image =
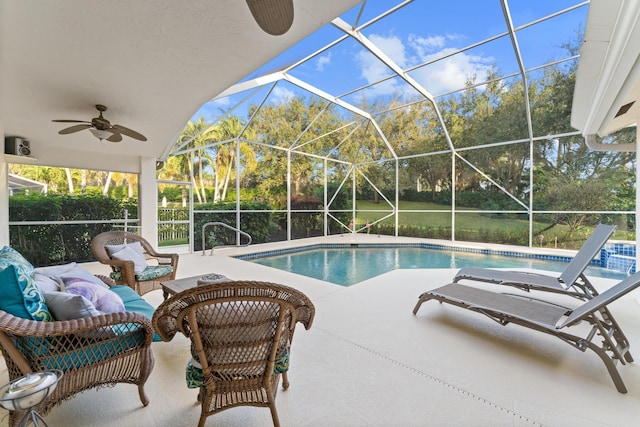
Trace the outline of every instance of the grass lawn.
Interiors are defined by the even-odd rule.
[[[499,243],[512,243],[528,245],[528,239],[529,223],[527,214],[495,215],[472,212],[465,213],[463,208],[456,213],[456,240],[481,241]],[[420,236],[429,230],[439,238],[449,238],[451,227],[451,212],[401,212],[414,210],[429,211],[446,211],[451,206],[439,205],[434,203],[420,202],[400,201],[398,222],[401,235]],[[534,222],[533,227],[534,239],[533,244],[538,247],[537,234],[541,232],[544,236],[542,246],[572,249],[578,249],[592,232],[593,227],[583,227],[572,233],[567,225],[556,225],[546,230],[552,224],[545,222]],[[372,201],[357,200],[356,223],[358,228],[368,221],[372,223],[390,214],[392,210],[384,200],[377,204]],[[631,230],[626,230],[624,224],[626,220],[621,217],[622,226],[617,229],[612,238],[622,240],[635,240],[635,233]],[[395,225],[395,217],[391,216],[380,222],[384,228]]]
[[[456,230],[473,230],[494,231],[508,229],[527,232],[529,227],[527,214],[521,214],[522,219],[500,218],[492,218],[486,215],[474,212],[462,213],[458,211],[456,215]],[[451,212],[399,212],[399,224],[407,226],[437,228],[451,228]],[[358,200],[357,206],[356,224],[364,224],[368,221],[373,222],[391,213],[391,209],[387,203],[383,201],[377,204],[371,201],[362,201]],[[421,202],[400,201],[399,210],[446,210],[450,207],[433,203]],[[393,216],[382,221],[383,224],[394,224],[395,219]],[[548,226],[540,224],[540,229]],[[375,212],[362,212],[366,210]]]

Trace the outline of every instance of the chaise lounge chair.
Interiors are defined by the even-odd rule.
[[[613,233],[615,226],[599,224],[563,272],[557,277],[541,274],[517,271],[496,270],[487,268],[467,267],[460,269],[453,279],[454,283],[464,280],[485,282],[516,287],[526,291],[533,289],[566,294],[581,299],[590,299],[598,294],[584,274],[585,270]]]
[[[607,305],[640,286],[640,273],[636,273],[609,289],[585,302],[573,309],[523,295],[503,294],[460,284],[452,283],[422,294],[413,311],[415,316],[423,302],[432,299],[481,313],[496,321],[503,326],[512,323],[555,336],[583,352],[589,349],[593,350],[603,361],[619,393],[626,393],[627,390],[616,367],[617,363],[634,362],[629,350],[629,342],[616,322],[609,314]],[[578,328],[585,336],[575,335],[567,331],[571,327],[585,321],[591,328]]]

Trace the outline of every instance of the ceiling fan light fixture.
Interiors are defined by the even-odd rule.
[[[108,131],[106,130],[102,130],[93,128],[89,128],[90,132],[97,138],[100,140],[107,139],[113,135],[113,132]]]
[[[286,33],[292,25],[294,17],[294,11],[293,0],[246,0],[252,15],[262,30],[269,34],[276,36]]]

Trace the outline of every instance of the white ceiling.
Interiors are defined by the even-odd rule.
[[[254,21],[245,0],[54,0],[0,0],[0,128],[6,136],[20,136],[30,140],[37,163],[59,166],[77,166],[132,171],[139,167],[140,158],[162,159],[186,123],[201,105],[359,2],[355,0],[294,0],[295,19],[291,29],[283,36],[272,36],[263,32]],[[140,142],[127,137],[120,143],[100,142],[87,130],[69,135],[58,135],[57,131],[69,125],[62,123],[52,123],[52,119],[90,120],[98,115],[94,104],[105,104],[109,110],[103,115],[114,124],[124,125],[145,135],[149,141]]]

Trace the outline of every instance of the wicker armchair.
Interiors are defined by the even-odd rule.
[[[0,310],[0,347],[7,366],[10,382],[30,372],[58,369],[64,373],[54,392],[35,408],[41,415],[45,415],[55,406],[88,389],[114,385],[118,383],[137,384],[139,396],[144,407],[150,402],[143,388],[154,366],[151,344],[154,333],[150,320],[143,315],[129,312],[121,312],[64,321],[43,322],[23,319]],[[9,425],[14,427],[25,413],[10,410]],[[104,276],[105,283],[114,283]]]
[[[178,331],[190,338],[193,363],[202,365],[197,374],[192,373],[200,390],[198,398],[201,404],[200,427],[204,426],[207,417],[229,408],[242,405],[270,407],[274,426],[280,426],[275,404],[278,383],[282,373],[284,390],[288,388],[287,372],[291,343],[296,323],[300,322],[309,330],[316,310],[310,300],[300,291],[286,286],[262,282],[236,281],[196,287],[182,292],[163,302],[154,313],[153,322],[156,331],[164,341],[170,341]]]
[[[101,233],[94,237],[91,243],[91,249],[94,256],[98,261],[111,267],[112,271],[111,277],[119,284],[130,286],[140,295],[161,288],[160,281],[166,281],[175,279],[179,258],[178,254],[169,254],[159,253],[142,237],[133,233],[122,231],[110,231]],[[107,245],[120,245],[135,242],[140,242],[145,258],[157,262],[157,266],[149,266],[144,275],[137,274],[134,269],[134,262],[127,260],[119,260],[112,258],[107,249]]]

